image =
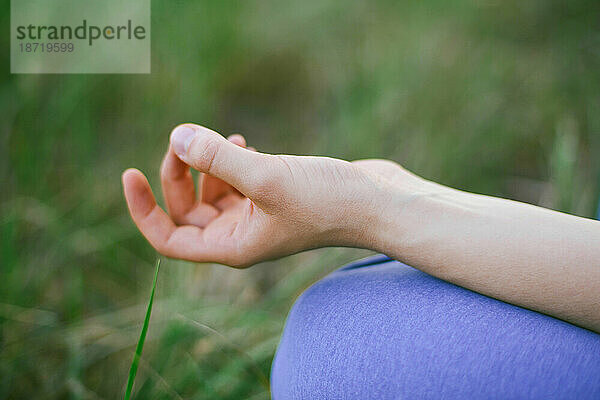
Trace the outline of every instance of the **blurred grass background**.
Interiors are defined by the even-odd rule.
[[[391,158],[425,177],[463,189],[513,198],[585,216],[593,216],[600,189],[600,6],[598,1],[358,1],[321,0],[287,1],[152,1],[152,75],[9,75],[9,0],[2,0],[0,111],[0,398],[83,399],[111,399],[121,397],[150,289],[156,255],[130,222],[121,193],[120,172],[128,166],[140,167],[159,193],[158,168],[172,126],[185,121],[199,122],[224,134],[242,132],[252,145],[265,152],[326,155],[350,159],[373,157]],[[135,389],[138,399],[261,399],[270,397],[265,383],[286,314],[296,296],[311,283],[346,262],[370,253],[351,249],[322,249],[258,265],[245,271],[165,260],[159,279],[155,307]]]

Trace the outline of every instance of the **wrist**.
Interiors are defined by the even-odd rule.
[[[379,185],[372,196],[372,202],[365,208],[360,229],[360,233],[356,235],[357,241],[353,246],[364,248],[383,253],[397,259],[402,258],[407,254],[413,238],[417,235],[432,207],[432,197],[446,191],[445,187],[418,177],[411,177],[410,181],[406,181],[396,184],[386,183]]]

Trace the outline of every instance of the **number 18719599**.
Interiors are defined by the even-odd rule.
[[[40,43],[35,42],[31,43],[19,43],[21,53],[70,53],[75,50],[74,43],[69,42],[57,43]]]

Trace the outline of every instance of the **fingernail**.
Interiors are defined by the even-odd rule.
[[[186,154],[191,142],[196,134],[195,130],[187,126],[179,126],[172,132],[171,137],[171,144],[175,153],[179,156],[183,156]]]

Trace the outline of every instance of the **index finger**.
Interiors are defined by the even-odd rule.
[[[125,196],[131,217],[142,234],[159,253],[169,257],[198,262],[209,262],[226,263],[231,250],[220,246],[210,246],[204,235],[204,230],[196,226],[186,225],[178,227],[156,202],[146,178],[141,172],[135,169],[127,169],[122,177]]]

